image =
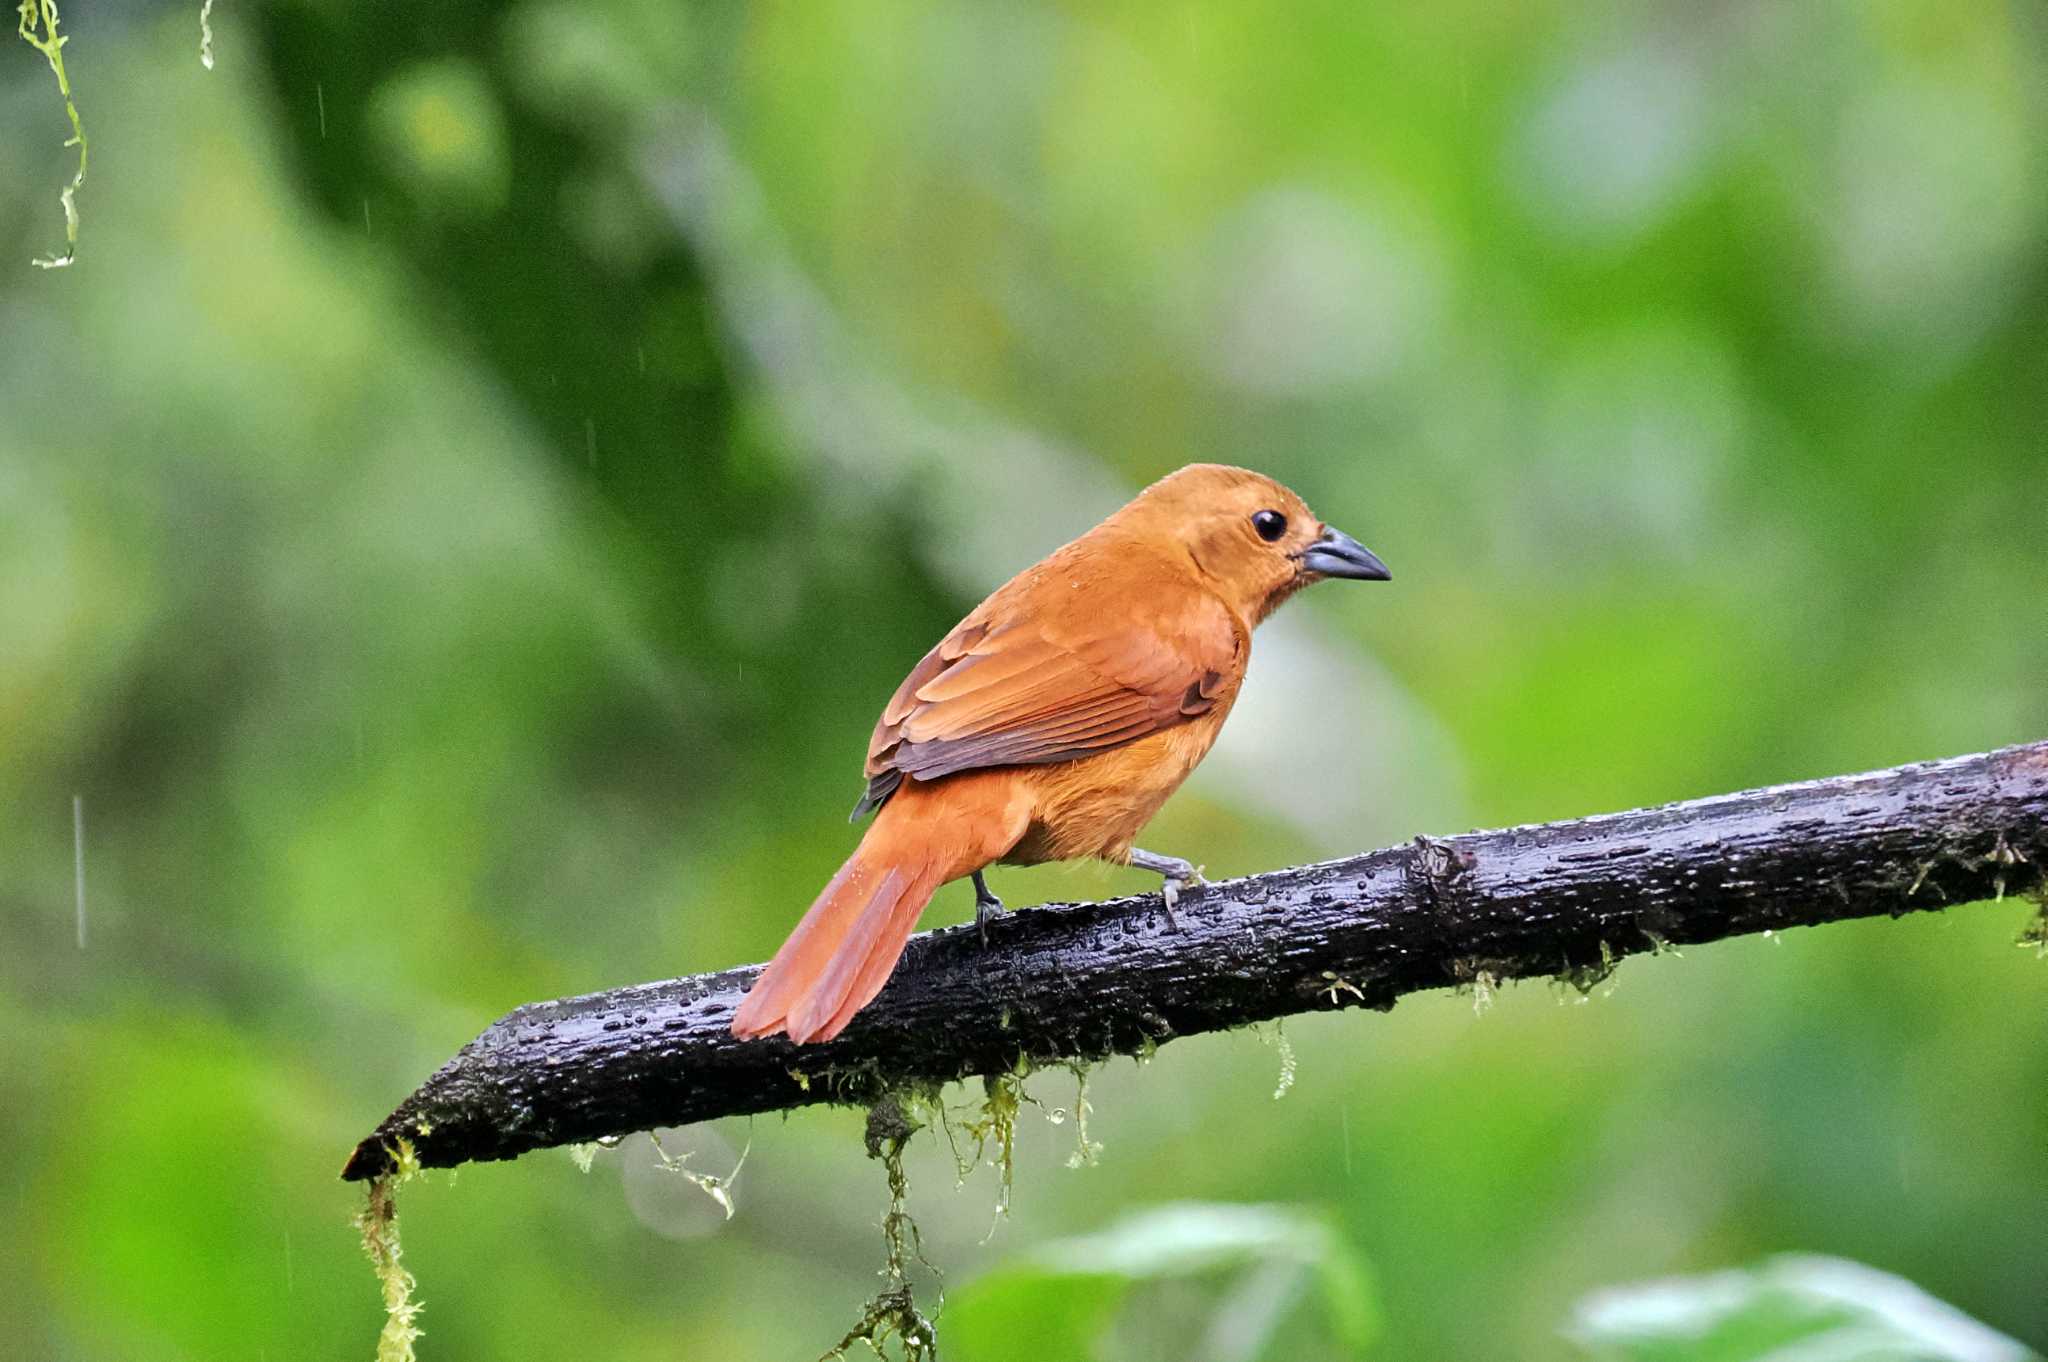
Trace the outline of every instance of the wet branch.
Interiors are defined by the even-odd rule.
[[[401,1136],[425,1166],[449,1166],[646,1129],[822,1102],[871,1100],[887,1084],[938,1082],[1010,1069],[1019,1059],[1097,1058],[1284,1015],[1345,1007],[1390,1008],[1403,994],[1478,980],[1560,975],[1586,985],[1627,955],[1679,944],[2043,891],[2048,855],[2048,741],[1990,753],[1591,818],[1433,839],[1319,865],[1283,869],[1186,893],[1170,929],[1157,896],[1035,908],[992,921],[986,948],[968,927],[917,936],[890,984],[839,1039],[816,1047],[732,1039],[726,1027],[757,966],[520,1007],[465,1047],[356,1149],[343,1175],[354,1180],[384,1172]]]

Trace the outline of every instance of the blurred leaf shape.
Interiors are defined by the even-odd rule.
[[[1360,1357],[1380,1331],[1381,1313],[1365,1263],[1320,1213],[1296,1207],[1186,1202],[1146,1208],[1090,1235],[1049,1241],[993,1270],[951,1295],[939,1325],[950,1354],[980,1362],[1052,1358],[1116,1360],[1159,1357],[1184,1362],[1248,1362],[1267,1357],[1301,1357],[1299,1348],[1274,1346],[1319,1323],[1325,1356]],[[1312,1318],[1304,1307],[1310,1299],[1319,1307]]]
[[[439,207],[464,215],[488,215],[505,207],[511,179],[509,137],[501,108],[490,84],[474,64],[458,57],[416,63],[380,84],[371,101],[371,123],[384,149],[393,178],[412,192],[424,207]]]
[[[2038,1355],[1932,1296],[1909,1281],[1858,1263],[1824,1256],[1789,1255],[1772,1258],[1757,1267],[1619,1286],[1596,1293],[1579,1302],[1567,1333],[1594,1357],[1632,1362],[2039,1362]]]

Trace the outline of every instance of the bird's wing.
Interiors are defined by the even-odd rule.
[[[1070,582],[1058,572],[998,593],[969,616],[919,662],[889,702],[872,737],[866,769],[870,784],[855,816],[884,803],[905,774],[924,781],[970,769],[1063,761],[1112,748],[1209,711],[1226,688],[1243,673],[1244,629],[1222,602],[1203,590],[1131,589],[1112,580]]]

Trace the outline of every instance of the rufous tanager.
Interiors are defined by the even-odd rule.
[[[1326,578],[1388,580],[1386,565],[1355,539],[1322,523],[1286,486],[1246,469],[1206,464],[1187,466],[1153,484],[1095,528],[1018,574],[976,607],[913,668],[884,709],[868,747],[866,791],[854,814],[880,811],[855,851],[829,882],[738,1007],[731,1031],[743,1039],[785,1032],[797,1044],[831,1039],[881,989],[936,888],[964,876],[974,877],[978,920],[1001,906],[982,879],[984,867],[1092,857],[1162,873],[1169,914],[1177,891],[1200,881],[1195,865],[1135,848],[1136,835],[1211,748],[1246,675],[1252,629],[1302,587]]]

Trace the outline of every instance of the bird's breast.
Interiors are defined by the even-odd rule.
[[[1120,747],[1071,762],[1021,769],[1019,774],[1033,785],[1035,812],[1027,832],[1004,861],[1014,864],[1033,864],[1055,860],[1098,858],[1124,862],[1139,832],[1209,751],[1229,710],[1227,701],[1208,712]]]

